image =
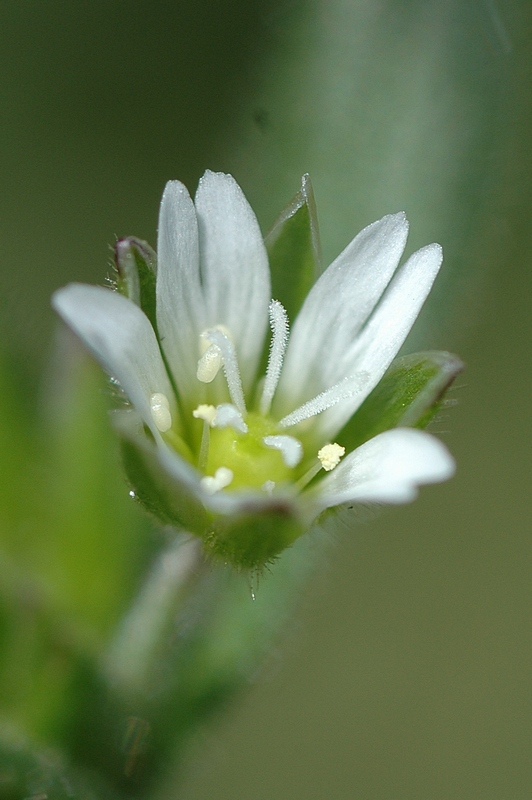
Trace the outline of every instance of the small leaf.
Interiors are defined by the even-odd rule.
[[[445,394],[455,378],[463,369],[464,365],[458,357],[447,352],[429,351],[401,357],[394,361],[378,385],[338,436],[338,440],[349,450],[353,450],[369,439],[384,431],[400,426],[407,427],[425,428],[430,422],[441,406]]]
[[[115,262],[117,273],[117,290],[140,307],[148,317],[156,332],[156,292],[155,288],[157,267],[157,258],[155,253],[148,243],[135,237],[127,237],[117,241],[115,245]]]
[[[317,217],[313,192],[309,175],[303,175],[301,189],[280,215],[265,238],[271,267],[273,297],[280,300],[286,308],[289,318],[294,319],[311,287],[321,273],[320,258],[320,246]]]

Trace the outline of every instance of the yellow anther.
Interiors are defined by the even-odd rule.
[[[196,375],[198,380],[204,383],[208,383],[212,382],[218,373],[222,365],[222,353],[219,347],[212,343],[205,351],[198,361]]]
[[[172,425],[172,417],[171,415],[169,401],[165,394],[161,393],[153,393],[150,398],[150,408],[153,420],[158,430],[163,433],[169,430]]]
[[[326,471],[331,471],[337,466],[345,452],[345,447],[342,446],[336,443],[326,445],[319,450],[317,455],[322,467]]]
[[[208,404],[200,404],[192,413],[194,418],[200,419],[208,423],[211,427],[216,416],[217,411],[215,406]]]

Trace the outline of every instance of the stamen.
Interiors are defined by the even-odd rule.
[[[231,484],[234,476],[231,470],[222,466],[217,469],[214,476],[204,476],[200,481],[201,486],[206,493],[213,494],[225,488]]]
[[[216,415],[216,409],[213,405],[205,404],[200,404],[197,408],[193,410],[192,414],[194,418],[203,420],[204,424],[203,425],[202,436],[198,461],[198,465],[199,469],[204,470],[206,466],[208,459],[210,440],[210,428]]]
[[[321,470],[330,471],[336,467],[340,461],[341,457],[345,454],[345,448],[337,443],[326,445],[319,450],[317,456],[318,462],[312,465],[306,473],[296,482],[295,487],[297,491],[302,491],[306,486]]]
[[[289,323],[286,311],[279,301],[272,300],[269,307],[270,325],[272,331],[272,335],[266,376],[260,403],[260,411],[264,416],[269,412],[275,391],[279,381],[285,352],[288,340],[289,328]]]
[[[232,404],[226,403],[224,404],[220,404],[215,410],[215,415],[211,424],[214,428],[223,428],[230,427],[241,433],[248,433],[248,427],[243,418],[241,413]]]
[[[214,328],[204,332],[203,336],[221,351],[224,371],[230,395],[233,402],[242,415],[246,413],[246,409],[241,379],[234,344],[226,333],[219,329]]]
[[[355,376],[346,378],[342,381],[319,394],[280,420],[279,425],[283,427],[290,427],[319,414],[335,405],[341,401],[351,397],[361,392],[369,378],[368,372],[361,372]],[[355,386],[355,378],[357,382]]]
[[[158,430],[163,433],[169,430],[172,425],[172,417],[171,415],[169,401],[165,394],[161,393],[155,393],[150,396],[150,409],[153,420]]]
[[[200,404],[197,408],[193,410],[192,414],[194,418],[201,419],[208,423],[211,427],[216,414],[216,410],[215,406],[207,404]]]
[[[338,465],[345,452],[345,447],[342,446],[336,443],[326,445],[319,450],[317,455],[322,467],[326,471],[331,471]]]
[[[198,380],[204,383],[211,383],[219,372],[223,362],[222,353],[219,347],[212,343],[206,350],[198,361],[196,376]]]
[[[278,450],[281,454],[286,466],[292,468],[299,464],[303,456],[303,448],[301,442],[292,436],[284,435],[271,435],[263,438],[263,442],[267,447]]]

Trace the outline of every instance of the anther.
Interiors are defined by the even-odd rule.
[[[169,401],[165,394],[161,393],[153,393],[150,398],[150,409],[153,420],[158,430],[163,433],[169,430],[172,425],[172,417],[171,415]]]
[[[196,378],[203,383],[211,383],[218,373],[222,365],[223,361],[222,353],[219,347],[212,343],[198,360]]]
[[[345,452],[345,447],[342,446],[336,443],[326,445],[319,450],[317,455],[322,467],[326,471],[331,471],[338,465]]]
[[[194,418],[203,420],[208,423],[209,426],[212,426],[214,420],[217,412],[215,406],[208,404],[200,404],[197,408],[193,410],[192,414]]]
[[[200,482],[201,486],[206,493],[210,494],[214,494],[230,485],[234,476],[231,469],[224,467],[219,467],[216,471],[214,476],[204,476]]]
[[[210,442],[210,428],[216,415],[216,409],[213,405],[205,404],[200,404],[197,408],[193,410],[192,414],[194,418],[203,420],[203,427],[198,464],[199,469],[203,470],[207,464]]]
[[[321,448],[317,454],[318,463],[313,464],[305,474],[296,482],[295,487],[299,491],[305,488],[308,483],[323,469],[326,471],[331,471],[337,466],[345,452],[345,447],[335,443],[329,443]]]

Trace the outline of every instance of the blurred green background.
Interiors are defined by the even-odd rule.
[[[28,526],[55,527],[30,506],[33,488],[53,481],[67,462],[69,398],[49,390],[55,321],[48,305],[51,291],[71,280],[102,283],[115,236],[134,234],[155,243],[157,208],[165,180],[179,177],[193,190],[205,167],[232,172],[246,192],[265,231],[299,187],[301,173],[310,172],[316,194],[325,261],[329,262],[360,228],[388,212],[406,209],[412,225],[409,249],[438,240],[446,252],[444,269],[407,349],[456,349],[468,366],[452,395],[459,403],[433,424],[458,459],[458,476],[448,485],[423,489],[420,501],[337,537],[301,599],[300,612],[226,719],[197,735],[183,798],[321,800],[529,799],[532,795],[532,557],[529,442],[532,159],[532,7],[528,1],[304,0],[151,3],[5,0],[0,9],[0,226],[2,261],[1,321],[2,357],[16,377],[4,393],[1,492],[9,552],[16,563],[34,560],[52,582],[66,579],[46,569],[49,552],[70,547],[67,539],[24,550],[32,531],[9,520],[16,517],[12,476],[24,473]],[[132,542],[110,540],[103,510],[84,509],[93,521],[101,513],[101,561],[84,565],[88,587],[122,551],[140,566],[150,553],[142,515],[124,502],[114,450],[98,475],[107,504],[133,534]],[[24,421],[27,413],[46,419],[53,438],[55,410],[61,409],[57,452],[48,469],[21,462],[24,442],[38,451],[42,443]],[[68,468],[55,513],[78,520],[74,476]],[[105,430],[104,402],[83,425],[85,447]],[[45,712],[53,680],[25,687]],[[22,636],[15,655],[2,654],[9,673],[27,661]],[[103,600],[94,597],[91,622],[101,633],[115,621],[98,617]],[[175,796],[170,779],[160,798]],[[72,602],[86,603],[83,586]],[[117,616],[125,599],[117,590]]]

